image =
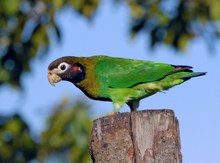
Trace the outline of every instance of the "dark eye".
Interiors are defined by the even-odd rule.
[[[70,65],[64,62],[62,63],[58,66],[59,72],[60,73],[65,72],[63,71],[67,71],[66,70],[69,66]]]
[[[64,65],[61,65],[60,69],[63,70],[67,69],[66,68],[66,65],[62,64]]]

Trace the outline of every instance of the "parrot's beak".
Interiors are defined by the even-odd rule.
[[[62,78],[57,75],[52,69],[52,71],[48,70],[48,79],[49,83],[53,86],[55,86],[55,82],[56,83],[62,80]]]

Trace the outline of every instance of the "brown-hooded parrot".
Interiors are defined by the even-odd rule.
[[[118,112],[123,105],[127,103],[131,110],[131,111],[135,111],[138,107],[140,100],[161,91],[167,90],[172,87],[180,84],[193,77],[201,76],[207,74],[204,72],[192,72],[192,67],[183,65],[174,65],[149,61],[141,60],[137,60],[121,58],[115,58],[107,56],[76,57],[74,56],[67,56],[58,59],[54,61],[49,65],[48,70],[48,78],[49,82],[53,85],[58,82],[62,80],[68,81],[72,83],[92,99],[104,101],[113,101],[113,111]]]

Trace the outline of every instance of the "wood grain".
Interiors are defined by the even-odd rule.
[[[180,137],[178,120],[176,118],[173,111],[165,109],[163,110],[149,110],[139,111],[128,113],[120,113],[112,116],[108,116],[104,117],[94,120],[93,125],[92,133],[91,135],[90,152],[94,163],[105,163],[109,162],[112,163],[148,163],[182,163],[182,157],[180,149]]]

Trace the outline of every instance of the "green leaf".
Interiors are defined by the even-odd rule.
[[[19,10],[20,0],[0,0],[0,10],[2,10],[2,12],[8,16],[12,16],[17,14]]]

